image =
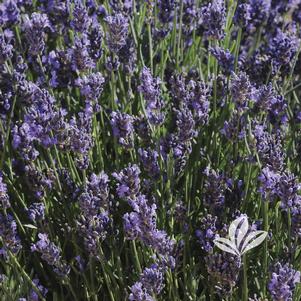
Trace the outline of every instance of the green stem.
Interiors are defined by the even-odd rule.
[[[248,301],[248,286],[247,269],[247,256],[245,253],[243,256],[243,297],[243,301]]]

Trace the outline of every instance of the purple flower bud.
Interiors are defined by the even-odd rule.
[[[29,53],[34,56],[40,54],[44,51],[45,45],[45,34],[47,30],[51,29],[51,26],[48,18],[46,14],[32,13],[31,18],[27,16],[23,24],[23,29],[25,33],[25,35],[29,48]]]
[[[135,199],[135,198],[139,192],[140,188],[140,178],[139,180],[140,170],[139,168],[136,164],[132,165],[130,164],[129,166],[118,173],[114,172],[112,175],[118,182],[117,187],[117,191],[118,197],[128,199]]]
[[[122,47],[126,45],[126,38],[128,34],[128,20],[123,14],[119,13],[113,16],[107,16],[105,19],[108,25],[107,38],[107,43],[110,50],[114,53],[118,53],[118,52]]]
[[[163,101],[161,97],[160,84],[160,78],[153,78],[150,69],[144,66],[140,75],[140,85],[138,89],[143,95],[146,102],[146,110],[147,116],[150,122],[156,125],[161,124],[164,120],[164,115],[162,111],[163,105]]]
[[[213,254],[209,255],[205,258],[207,269],[210,279],[211,285],[214,286],[218,295],[223,298],[231,293],[236,284],[241,266],[241,261],[239,257],[230,254],[225,252],[221,254]]]
[[[92,73],[87,76],[85,76],[76,80],[76,84],[80,87],[81,94],[85,97],[90,100],[98,100],[101,94],[103,89],[103,85],[105,81],[105,80],[99,71],[96,73]]]
[[[138,149],[138,153],[143,166],[143,167],[150,177],[152,177],[157,178],[160,173],[159,165],[158,163],[158,159],[159,155],[157,151],[151,150],[150,148],[146,149],[140,149],[142,148]]]
[[[2,240],[3,244],[3,250],[0,250],[0,254],[2,253],[6,254],[7,249],[13,253],[16,253],[22,248],[20,239],[17,234],[17,226],[15,221],[11,215],[7,215],[5,216],[1,214],[0,215],[0,236]]]
[[[44,220],[45,216],[45,205],[42,203],[33,203],[28,209],[28,215],[31,221],[36,222]]]
[[[210,48],[209,50],[213,56],[217,59],[218,63],[225,72],[226,74],[230,74],[234,67],[234,57],[227,48],[227,51],[220,47],[216,47],[214,48]]]
[[[47,234],[39,233],[38,236],[39,240],[34,244],[32,244],[31,249],[32,253],[36,251],[40,253],[43,260],[44,260],[50,265],[54,267],[54,271],[59,275],[62,276],[66,276],[70,272],[70,268],[62,259],[60,253],[61,253],[59,249],[55,244],[50,241]]]
[[[201,8],[200,17],[201,26],[204,28],[204,33],[207,38],[214,39],[218,39],[218,40],[223,38],[225,34],[224,29],[226,21],[226,16],[224,0],[213,0],[206,5]]]
[[[11,205],[10,204],[9,197],[7,193],[7,185],[4,183],[3,178],[2,172],[0,172],[0,208],[4,210],[9,209]]]
[[[133,145],[133,136],[134,128],[133,124],[134,122],[134,118],[130,115],[118,111],[116,112],[112,112],[111,115],[111,124],[113,132],[114,137],[116,137],[121,145],[127,148],[131,148]]]
[[[76,30],[75,31],[83,33],[87,31],[89,28],[92,21],[90,17],[89,18],[88,13],[86,9],[83,5],[81,1],[76,1],[75,4],[73,11],[73,18],[70,24],[72,29]]]
[[[300,272],[295,270],[288,264],[282,265],[278,262],[274,266],[272,269],[272,273],[268,287],[270,293],[274,301],[288,301],[292,300],[294,290],[297,283],[300,283]]]

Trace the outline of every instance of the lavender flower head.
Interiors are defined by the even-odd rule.
[[[163,280],[163,271],[161,267],[156,264],[154,264],[149,268],[145,268],[143,272],[140,277],[139,281],[134,284],[131,288],[131,293],[129,299],[129,300],[134,301],[151,301],[155,300],[150,296],[157,295],[161,292],[164,287]]]
[[[139,148],[138,151],[139,156],[142,163],[143,167],[149,176],[152,177],[157,178],[160,173],[160,170],[158,162],[159,155],[157,151],[150,149],[151,148],[143,149]]]
[[[29,46],[29,53],[32,55],[37,55],[43,52],[43,51],[45,47],[45,35],[46,31],[51,29],[50,21],[49,20],[47,14],[32,13],[30,20],[27,15],[26,18],[23,24],[23,27],[25,34],[26,39]]]
[[[134,120],[134,119],[131,115],[121,112],[117,111],[113,111],[110,116],[111,118],[111,124],[113,132],[114,137],[116,137],[121,145],[127,148],[131,148],[133,145]]]
[[[284,209],[293,208],[291,207],[299,206],[301,203],[301,198],[298,194],[301,188],[301,186],[296,177],[294,174],[286,172],[282,174],[279,180],[278,191],[278,195],[281,201],[281,207]]]
[[[214,39],[221,39],[225,36],[224,29],[226,21],[226,16],[224,0],[214,0],[210,2],[205,6],[201,8],[200,17],[201,21],[201,25],[204,29],[204,33],[207,38]]]
[[[214,254],[208,255],[205,259],[209,276],[211,283],[215,284],[216,292],[219,296],[224,297],[227,295],[231,294],[232,291],[236,284],[241,266],[241,261],[239,257],[230,254],[225,252],[221,254]]]
[[[0,212],[0,236],[2,240],[3,244],[3,249],[1,250],[0,248],[0,255],[1,253],[5,255],[8,250],[12,252],[12,253],[16,253],[22,248],[20,239],[17,234],[17,226],[15,221],[11,215],[2,215]]]
[[[10,0],[4,0],[0,5],[0,11],[1,15],[0,24],[1,26],[3,22],[3,25],[9,26],[14,25],[18,23],[20,18],[20,11],[17,5],[16,1]]]
[[[31,249],[32,252],[36,251],[40,253],[43,260],[45,260],[49,265],[54,267],[54,271],[59,275],[62,276],[66,276],[70,272],[70,268],[62,259],[60,253],[61,253],[59,249],[55,244],[50,241],[47,234],[45,234],[39,233],[38,236],[39,240],[34,244],[32,244]]]
[[[200,229],[196,230],[196,235],[201,246],[204,251],[208,253],[213,253],[213,249],[214,245],[213,241],[217,236],[217,228],[216,224],[217,220],[217,217],[209,214],[207,216],[202,218],[201,223]]]
[[[161,124],[164,120],[164,115],[162,111],[163,105],[163,101],[161,97],[160,84],[160,78],[153,78],[150,69],[144,66],[140,75],[140,85],[137,90],[142,93],[146,102],[146,111],[148,119],[151,123],[156,125]]]
[[[48,292],[48,289],[43,286],[40,282],[39,279],[34,279],[32,280],[35,285],[38,289],[43,297],[47,297],[46,296]],[[31,289],[29,293],[29,301],[39,301],[40,299],[36,291],[32,289]]]
[[[79,197],[79,203],[82,213],[87,219],[91,219],[101,211],[107,209],[108,205],[109,189],[109,184],[108,186],[109,181],[108,176],[103,172],[98,175],[94,174],[91,175],[82,193]]]
[[[272,168],[268,166],[263,168],[261,173],[259,177],[260,185],[259,192],[261,193],[262,197],[265,201],[274,201],[278,193],[278,187],[280,179],[280,175],[271,169]]]
[[[197,132],[195,129],[195,120],[194,120],[192,112],[186,107],[183,108],[179,110],[176,110],[176,117],[177,135],[178,141],[181,143],[189,142],[191,139],[197,136]]]
[[[287,71],[290,68],[287,68],[293,60],[293,59],[296,54],[298,49],[299,41],[295,35],[291,33],[287,33],[280,30],[282,29],[277,28],[277,32],[275,36],[270,39],[268,52],[271,57],[272,63],[272,69],[275,74],[280,68],[285,67]]]
[[[253,132],[255,139],[256,148],[259,155],[260,160],[266,164],[270,166],[275,170],[282,170],[284,165],[284,158],[283,147],[281,141],[281,134],[278,132],[270,134],[266,129],[266,125],[255,124],[255,128]]]
[[[76,72],[79,71],[84,71],[90,68],[94,68],[95,67],[95,63],[93,59],[91,58],[89,50],[90,50],[90,42],[86,34],[82,34],[81,36],[77,35],[75,37],[74,41],[74,45],[70,48],[67,51],[69,61],[71,61],[71,66],[72,70]]]
[[[33,203],[28,209],[28,215],[31,221],[35,222],[44,220],[45,216],[45,205],[42,203]]]
[[[234,23],[240,26],[245,28],[248,24],[251,19],[250,8],[251,8],[249,4],[247,3],[241,3],[237,5],[237,6],[234,17]]]
[[[137,282],[130,288],[131,292],[129,298],[130,301],[154,301],[154,299],[148,294],[146,289],[143,286],[141,282]]]
[[[113,16],[107,16],[105,19],[108,25],[107,38],[107,43],[109,48],[112,52],[117,54],[120,49],[124,46],[126,45],[126,40],[128,33],[128,20],[123,14],[119,13]]]
[[[211,47],[209,50],[213,56],[217,59],[218,63],[225,72],[227,74],[231,73],[232,70],[233,72],[234,64],[234,57],[227,48],[226,50],[217,46],[213,48]]]
[[[86,99],[91,100],[97,100],[100,96],[103,90],[103,85],[105,81],[105,80],[101,73],[97,72],[98,73],[93,73],[83,77],[76,80],[76,84],[79,86],[81,93]]]
[[[291,301],[292,299],[294,290],[297,283],[300,283],[300,272],[293,269],[289,264],[281,265],[280,263],[276,263],[274,267],[273,266],[273,271],[268,286],[269,291],[272,297],[272,300],[277,301]]]
[[[207,207],[209,207],[211,212],[214,213],[218,213],[218,212],[223,206],[225,201],[225,197],[224,195],[226,187],[225,179],[223,175],[219,172],[214,170],[207,167],[204,173],[207,177],[207,178],[204,185],[204,202]]]
[[[0,63],[4,63],[7,60],[12,58],[13,54],[13,45],[8,42],[4,34],[0,34]]]
[[[267,20],[269,16],[271,9],[271,0],[250,0],[249,3],[250,20],[247,27],[249,32],[253,33],[258,27],[264,24]]]
[[[111,220],[109,216],[108,211],[104,211],[94,216],[82,216],[77,222],[78,227],[80,236],[83,238],[85,248],[91,256],[101,261],[99,254],[99,245],[104,241],[107,236],[108,232],[110,228]]]
[[[71,28],[78,32],[82,32],[80,33],[86,32],[89,28],[91,24],[92,21],[88,14],[88,13],[85,7],[83,6],[82,1],[76,1],[75,4],[73,11],[73,18],[71,22]]]
[[[140,174],[140,170],[138,166],[134,164],[134,165],[129,164],[129,166],[118,173],[114,172],[112,175],[118,182],[117,187],[117,191],[118,197],[128,199],[135,199],[140,189],[140,180],[139,176]]]
[[[11,205],[10,204],[9,197],[7,193],[7,186],[4,182],[3,180],[3,176],[1,172],[0,173],[0,208],[4,210],[8,209]]]
[[[147,200],[144,195],[139,195],[136,199],[129,202],[133,209],[133,212],[127,213],[123,216],[124,226],[125,231],[128,239],[133,240],[138,239],[155,250],[161,255],[167,257],[172,256],[172,252],[174,247],[174,241],[169,238],[166,232],[162,230],[158,230],[156,227],[156,208],[157,208],[155,204],[149,204]]]
[[[231,89],[231,95],[235,104],[237,108],[237,109],[242,110],[246,109],[248,105],[248,102],[252,99],[253,93],[253,88],[249,80],[249,79],[248,75],[244,72],[240,72],[239,74],[232,73],[231,86],[230,91]]]

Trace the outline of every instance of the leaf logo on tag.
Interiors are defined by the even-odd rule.
[[[219,248],[224,251],[240,257],[245,253],[251,249],[261,244],[267,236],[268,232],[264,231],[249,231],[249,225],[248,220],[246,216],[241,216],[232,222],[229,228],[229,239],[220,237],[215,239],[213,242]]]

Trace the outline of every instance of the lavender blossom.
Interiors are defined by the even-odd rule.
[[[221,133],[229,140],[233,142],[237,142],[239,140],[243,140],[246,135],[246,127],[247,125],[245,116],[240,114],[240,112],[234,111],[234,113],[230,118],[230,119],[225,121],[224,124],[223,128],[221,129]]]
[[[131,292],[129,298],[130,301],[154,301],[154,299],[148,294],[146,290],[143,286],[141,282],[137,282],[130,288]]]
[[[48,289],[43,286],[40,282],[39,279],[34,279],[32,280],[35,285],[38,289],[43,297],[47,297],[46,296],[48,292]],[[39,301],[39,297],[36,291],[32,289],[31,289],[29,293],[29,301]]]
[[[90,112],[86,113],[87,112],[79,112],[77,118],[73,116],[73,117],[70,121],[68,129],[69,136],[68,141],[64,143],[74,152],[78,155],[77,162],[78,166],[82,169],[87,169],[89,161],[88,158],[88,154],[93,145],[92,134],[92,120]],[[72,138],[69,142],[70,136]]]
[[[5,255],[8,250],[9,251],[13,253],[17,253],[22,247],[20,239],[17,234],[17,226],[15,221],[11,215],[2,215],[0,212],[0,236],[3,244],[3,248],[4,249],[0,250],[0,255],[1,253]]]
[[[171,92],[175,102],[178,107],[186,106],[193,112],[193,116],[195,121],[197,125],[202,125],[207,124],[209,117],[209,111],[210,107],[209,102],[210,92],[210,87],[205,84],[206,83],[199,81],[189,80],[182,74],[172,76],[170,81],[171,85]]]
[[[207,216],[202,218],[201,220],[201,224],[200,229],[196,230],[196,235],[200,244],[201,244],[203,250],[208,253],[213,253],[213,249],[214,245],[213,240],[218,236],[216,222],[217,224],[217,217],[209,214]]]
[[[278,187],[280,179],[281,178],[279,174],[275,172],[268,166],[263,168],[261,173],[259,177],[260,185],[259,192],[261,193],[262,197],[265,201],[274,201],[278,193]]]
[[[243,110],[247,108],[248,107],[248,103],[251,99],[252,101],[253,92],[253,88],[246,73],[242,72],[238,74],[232,73],[231,86],[231,94],[233,101],[235,104],[238,110]]]
[[[214,39],[221,39],[225,36],[224,29],[226,21],[226,16],[224,0],[212,0],[214,1],[210,2],[205,6],[201,8],[200,17],[201,26],[204,28],[204,33],[207,38]]]
[[[158,1],[158,17],[161,23],[164,24],[168,24],[172,22],[173,21],[175,5],[175,0],[162,0]]]
[[[279,125],[286,124],[288,120],[287,111],[286,113],[287,106],[287,102],[283,96],[279,95],[275,95],[275,97],[271,98],[271,106],[269,112],[269,120],[272,124],[277,125]]]
[[[133,74],[137,67],[136,62],[137,64],[137,53],[133,39],[130,37],[128,37],[126,41],[126,45],[121,48],[119,52],[119,59],[125,73],[126,72],[128,74]]]
[[[78,32],[84,33],[85,32],[89,29],[90,26],[92,21],[90,17],[89,18],[88,13],[86,9],[81,2],[82,1],[76,1],[75,4],[73,11],[73,18],[71,22],[71,28]]]
[[[11,205],[10,204],[9,197],[7,191],[7,186],[4,182],[3,180],[3,176],[1,172],[0,173],[0,208],[4,210],[9,209]]]
[[[1,12],[0,24],[3,23],[3,25],[8,26],[6,27],[11,26],[17,24],[20,20],[20,11],[16,3],[16,1],[10,0],[6,0],[1,3],[0,6],[0,14]]]
[[[213,47],[215,48],[210,48],[209,50],[213,56],[217,59],[218,63],[221,67],[224,70],[225,74],[230,74],[234,67],[234,57],[227,48],[227,51],[220,47]]]
[[[107,43],[109,48],[112,52],[117,54],[120,49],[124,46],[126,45],[126,38],[128,34],[128,21],[126,17],[120,13],[117,14],[113,16],[107,16],[105,19],[108,25],[107,38]]]
[[[271,9],[270,11],[271,5],[272,0],[250,0],[249,3],[249,8],[250,16],[251,20],[249,21],[248,28],[247,26],[249,32],[253,33],[255,30],[266,22],[269,16]]]
[[[162,111],[163,106],[163,102],[161,97],[160,84],[160,78],[153,78],[150,69],[144,66],[140,75],[140,85],[138,89],[143,95],[146,102],[146,111],[148,119],[151,123],[156,125],[161,124],[164,120],[164,115]]]
[[[225,201],[224,191],[225,193],[226,186],[225,179],[223,175],[219,172],[214,170],[207,167],[203,174],[205,174],[207,178],[204,185],[204,202],[207,207],[209,207],[211,212],[214,213],[218,213],[219,209],[220,211],[223,206]]]
[[[54,271],[59,275],[62,276],[66,276],[70,272],[70,268],[62,259],[60,253],[61,253],[59,249],[55,244],[50,241],[47,234],[39,233],[38,236],[39,240],[34,244],[32,244],[31,249],[32,252],[37,252],[41,253],[41,255],[42,259],[46,261],[49,265],[54,267]]]
[[[256,149],[260,159],[260,161],[270,166],[275,170],[282,170],[284,163],[284,156],[280,133],[276,132],[272,134],[268,133],[265,126],[259,124],[255,124],[255,128],[253,132],[255,139]]]
[[[185,143],[191,141],[192,138],[197,136],[197,132],[195,129],[195,122],[193,118],[192,112],[186,107],[185,107],[180,110],[176,110],[176,117],[177,135],[178,141],[181,143]]]
[[[135,200],[131,200],[130,203],[134,211],[130,213],[126,213],[123,217],[124,224],[124,228],[128,239],[132,240],[136,239],[140,240],[157,251],[160,255],[165,256],[171,256],[174,246],[174,241],[168,237],[166,232],[162,230],[158,230],[156,227],[156,204],[149,205],[144,195],[139,195]]]
[[[272,270],[273,271],[271,277],[268,287],[270,293],[274,301],[288,301],[292,300],[295,287],[297,283],[300,283],[300,272],[295,270],[288,264],[282,265],[278,261],[274,266]]]
[[[81,36],[76,35],[74,41],[74,45],[71,49],[70,47],[67,52],[69,61],[71,61],[71,67],[73,71],[84,71],[90,68],[94,68],[95,67],[95,63],[90,56],[89,52],[90,46],[90,42],[86,34],[82,34]]]
[[[0,34],[0,63],[3,63],[9,59],[11,59],[13,55],[13,45],[8,42],[4,34]]]
[[[301,186],[297,179],[295,175],[291,173],[283,173],[280,177],[279,181],[278,190],[278,195],[281,201],[281,207],[285,209],[286,209],[301,205],[301,198],[298,194],[298,193],[301,188]]]
[[[159,295],[162,290],[164,286],[163,283],[163,272],[161,267],[156,264],[153,264],[150,268],[146,268],[141,275],[139,281],[134,284],[131,288],[131,293],[129,299],[129,300],[138,301],[149,301],[153,300],[152,295]]]
[[[160,167],[159,169],[158,159],[159,155],[158,152],[151,149],[150,148],[144,149],[139,148],[138,151],[138,153],[144,169],[150,177],[157,178],[160,173]]]
[[[13,143],[12,141],[13,148],[17,150],[25,161],[33,161],[38,157],[39,153],[34,146],[33,141],[34,140],[30,134],[30,126],[26,123],[21,124],[23,125],[15,125],[15,126],[12,131],[13,135]]]
[[[100,212],[101,209],[107,209],[108,205],[109,188],[108,186],[109,180],[107,175],[103,172],[98,175],[92,174],[86,184],[82,193],[79,197],[79,203],[82,213],[88,220],[91,219]]]
[[[292,232],[294,236],[296,239],[301,238],[301,205],[299,202],[295,207],[291,208],[292,224]]]
[[[127,148],[131,148],[133,145],[133,134],[134,128],[133,124],[134,122],[134,118],[130,115],[117,111],[111,113],[111,124],[113,132],[114,137],[116,137],[121,145]]]
[[[80,87],[81,94],[85,97],[90,100],[97,100],[100,96],[102,92],[103,88],[103,83],[104,85],[105,80],[100,72],[96,72],[98,73],[92,73],[87,76],[85,76],[76,80],[76,84]]]
[[[285,67],[288,73],[289,69],[288,67],[296,54],[298,49],[299,42],[297,38],[294,34],[284,32],[277,28],[277,32],[274,37],[270,39],[268,52],[271,57],[272,65],[273,72],[277,72],[280,68]]]
[[[45,35],[46,31],[51,29],[51,26],[48,18],[46,14],[32,13],[30,20],[27,15],[26,18],[24,22],[23,29],[24,30],[26,39],[29,46],[29,53],[34,56],[40,54],[44,51],[45,45]]]
[[[99,245],[104,241],[107,236],[108,232],[110,228],[111,220],[108,214],[108,211],[104,211],[94,216],[82,216],[77,222],[78,227],[80,236],[84,239],[84,245],[89,254],[97,259],[101,260],[99,254]]]
[[[101,58],[103,52],[102,45],[103,36],[104,36],[102,28],[99,23],[94,24],[94,21],[90,31],[89,33],[88,31],[89,46],[88,51],[90,55],[90,56],[93,60],[97,60]]]
[[[117,187],[117,191],[118,197],[128,199],[135,199],[140,189],[140,178],[139,180],[140,171],[139,167],[136,165],[131,165],[131,164],[126,168],[124,168],[121,172],[117,173],[115,171],[112,175],[118,182]]]
[[[28,209],[28,215],[31,221],[35,222],[42,221],[45,219],[45,205],[42,203],[33,203]]]
[[[251,19],[251,11],[250,13],[251,8],[250,4],[246,3],[239,3],[237,6],[234,17],[234,23],[240,26],[245,28],[248,24]]]
[[[241,261],[239,257],[232,255],[223,252],[222,254],[216,254],[208,255],[205,259],[209,276],[211,283],[215,284],[216,292],[219,296],[224,297],[227,295],[231,294],[231,292],[235,286],[238,279],[239,272],[241,267]]]

